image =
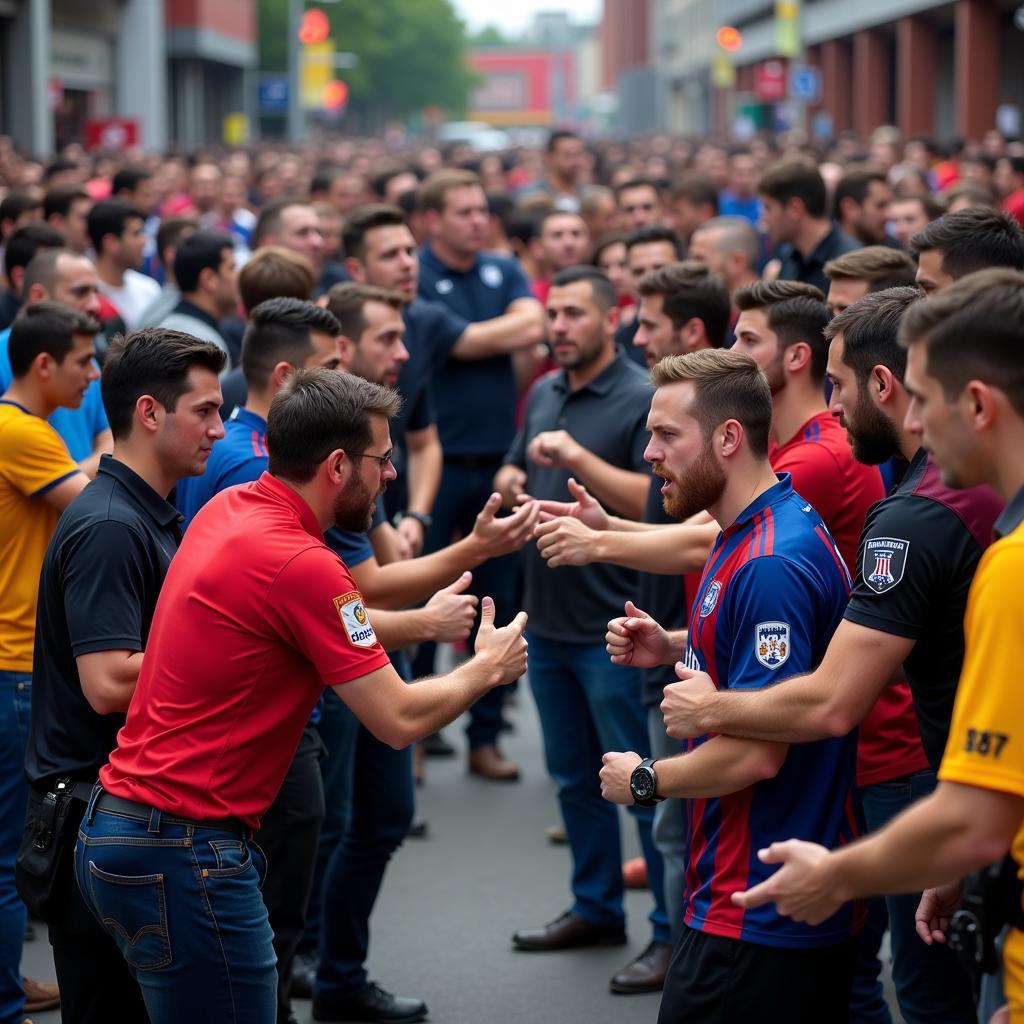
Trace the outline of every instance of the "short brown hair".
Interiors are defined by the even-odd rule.
[[[696,397],[691,414],[697,419],[704,437],[708,440],[717,426],[729,419],[735,419],[743,426],[752,454],[759,458],[767,458],[772,409],[771,394],[767,380],[752,358],[742,353],[719,349],[705,349],[683,355],[668,356],[656,364],[651,371],[651,382],[657,388],[679,382],[691,382],[695,384]]]
[[[395,310],[401,311],[406,304],[402,295],[398,292],[374,286],[352,282],[342,282],[332,286],[327,295],[327,310],[337,318],[340,325],[342,335],[356,341],[365,329],[366,323],[364,308],[367,302],[374,301],[391,306]]]
[[[433,173],[420,185],[418,205],[420,210],[432,210],[440,213],[444,212],[447,193],[453,189],[477,186],[482,187],[479,176],[473,171],[451,168],[444,168]]]
[[[926,347],[928,374],[939,381],[948,400],[953,401],[971,379],[983,380],[1004,392],[1018,414],[1024,416],[1024,359],[1020,358],[1024,333],[1024,272],[1003,268],[991,268],[970,274],[928,299],[910,307],[900,325],[900,343],[906,346],[920,343]]]
[[[307,300],[311,298],[316,282],[316,272],[308,258],[282,246],[268,246],[260,249],[246,262],[239,274],[238,283],[240,297],[247,316],[257,306],[271,298],[286,297]]]
[[[269,202],[262,207],[258,215],[252,234],[252,242],[255,247],[261,247],[263,239],[276,233],[280,227],[282,215],[285,210],[293,206],[312,207],[312,205],[307,199],[292,196],[279,198]]]
[[[266,441],[269,454],[269,471],[274,476],[298,483],[311,481],[320,463],[334,450],[343,449],[348,454],[358,454],[372,441],[372,415],[394,416],[401,406],[401,399],[397,392],[352,375],[329,369],[298,369],[289,376],[271,403],[267,424]]]
[[[689,319],[697,318],[703,322],[706,336],[713,347],[722,347],[731,311],[728,289],[720,277],[710,271],[706,264],[693,260],[672,263],[647,273],[640,280],[636,288],[641,296],[660,295],[663,299],[662,310],[670,319],[675,330],[679,330]]]
[[[794,198],[801,199],[808,215],[817,218],[823,218],[826,213],[826,186],[819,171],[815,165],[801,160],[790,160],[773,166],[763,175],[758,184],[759,193],[773,199],[782,205]]]
[[[901,250],[882,245],[873,245],[850,251],[824,264],[824,274],[829,280],[850,279],[865,281],[868,285],[868,291],[873,292],[895,287],[913,286],[915,282],[916,265],[909,255]]]

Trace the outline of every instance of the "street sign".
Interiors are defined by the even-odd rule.
[[[265,114],[275,114],[286,115],[288,111],[289,93],[289,83],[287,77],[283,75],[277,76],[261,76],[258,87],[258,103],[260,111]]]
[[[821,75],[819,69],[813,66],[795,65],[790,68],[789,81],[789,95],[790,99],[801,102],[813,104],[820,102],[821,94]]]
[[[780,102],[786,98],[786,81],[785,66],[781,61],[769,60],[755,66],[755,92],[757,97],[761,102],[768,103]]]

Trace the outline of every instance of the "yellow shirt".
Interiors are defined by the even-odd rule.
[[[46,549],[60,513],[42,497],[45,492],[80,471],[60,437],[45,420],[6,400],[0,400],[0,671],[31,672],[39,576]]]
[[[966,647],[949,736],[939,774],[941,780],[1024,796],[1024,701],[1021,688],[1024,680],[1020,645],[1024,636],[1024,522],[1018,522],[1011,531],[987,549],[979,564],[969,595],[964,624]],[[1013,928],[1004,946],[1005,989],[1015,1023],[1024,1020],[1024,933]],[[1013,839],[1011,852],[1019,865],[1024,865],[1024,821]],[[1003,516],[1010,515],[1024,502],[1024,494],[1017,497]]]

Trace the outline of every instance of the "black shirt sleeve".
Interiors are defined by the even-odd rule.
[[[71,647],[75,657],[90,653],[112,650],[143,651],[146,581],[152,574],[141,538],[129,527],[113,520],[96,524],[81,534],[73,550],[68,552],[63,570],[63,597]]]

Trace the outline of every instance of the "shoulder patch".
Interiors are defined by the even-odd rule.
[[[866,585],[876,593],[883,594],[897,586],[903,579],[909,547],[909,541],[897,538],[882,537],[869,539],[865,543],[862,564],[862,577]]]
[[[772,670],[779,668],[788,660],[790,653],[790,623],[779,621],[768,621],[759,623],[755,626],[754,649],[757,660],[765,667]]]
[[[350,592],[332,599],[349,642],[355,647],[363,649],[371,648],[377,644],[377,637],[369,620],[361,594],[357,592]]]
[[[438,293],[442,295],[447,295],[453,290],[454,284],[450,279],[444,278],[437,280],[435,288]]]

